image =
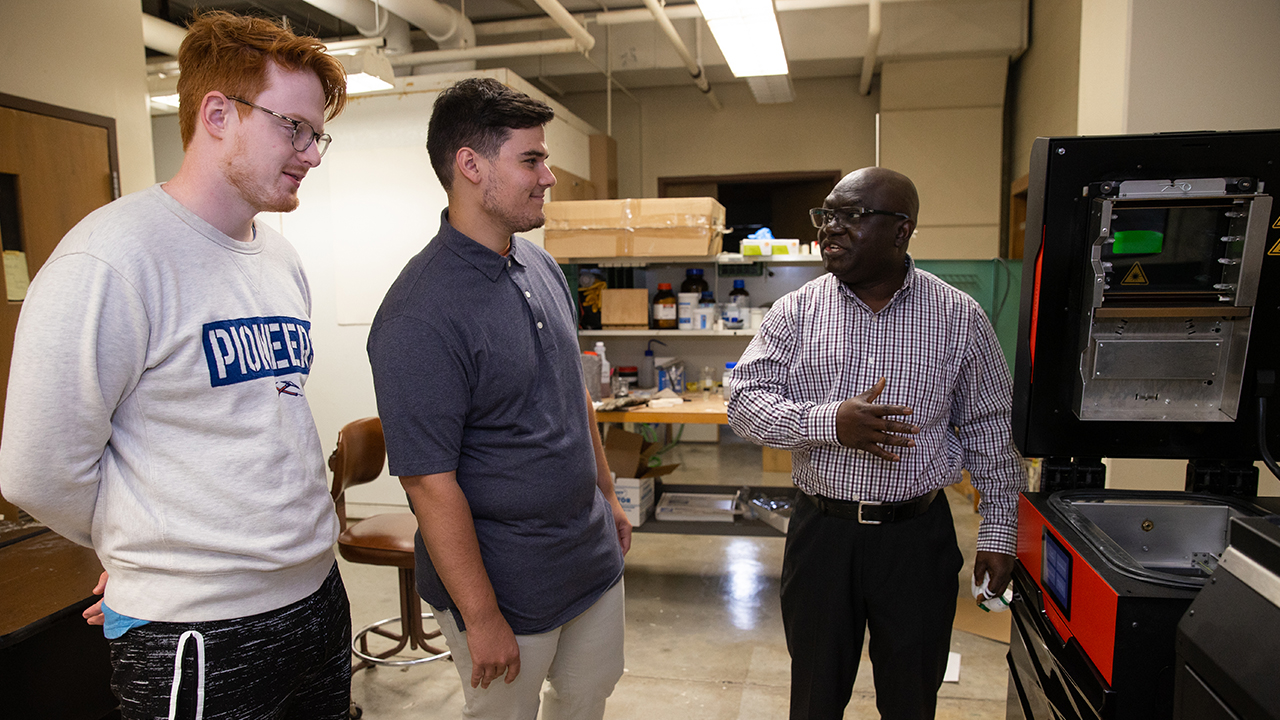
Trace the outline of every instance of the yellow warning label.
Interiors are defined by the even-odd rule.
[[[1280,240],[1278,240],[1270,249],[1267,254],[1271,256],[1280,256]]]
[[[1271,229],[1280,229],[1280,216],[1278,216],[1276,220],[1271,227],[1273,228]]]
[[[1135,262],[1129,271],[1125,276],[1121,283],[1123,285],[1148,285],[1148,279],[1139,262]]]

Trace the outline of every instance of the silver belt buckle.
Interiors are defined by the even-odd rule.
[[[882,524],[882,521],[864,519],[863,514],[863,508],[869,505],[878,506],[884,503],[877,501],[859,501],[857,519],[860,524]]]

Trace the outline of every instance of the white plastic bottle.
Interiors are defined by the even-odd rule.
[[[594,352],[599,356],[601,369],[600,377],[601,397],[606,399],[612,397],[611,376],[611,366],[606,357],[606,350],[603,341],[597,341],[594,348]]]
[[[732,372],[736,366],[737,362],[726,362],[723,370],[721,386],[721,391],[724,401],[730,401],[732,389],[731,382]]]

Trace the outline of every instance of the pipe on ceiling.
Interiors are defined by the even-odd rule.
[[[571,36],[578,44],[584,53],[589,51],[595,46],[595,37],[584,27],[563,7],[558,0],[535,0],[536,4],[561,28]]]
[[[470,20],[457,10],[434,0],[379,0],[381,6],[389,10],[425,32],[442,49],[457,49],[475,47],[475,32]]]
[[[371,0],[303,0],[308,4],[313,6],[356,28],[365,37],[384,37],[386,42],[386,52],[394,54],[413,52],[409,36],[409,25],[406,20],[386,9],[384,2],[381,11]]]
[[[881,0],[871,0],[869,7],[869,17],[867,47],[863,57],[863,61],[860,79],[859,91],[861,95],[866,96],[870,94],[873,75],[881,33]]]
[[[537,17],[479,23],[475,27],[478,36],[494,36],[549,31],[558,27],[550,18]],[[579,13],[572,17],[585,25],[594,24],[604,26],[656,21],[651,12],[646,7],[593,13]],[[873,0],[775,0],[776,12],[780,13],[798,11],[869,5]],[[663,10],[671,20],[681,19],[703,18],[696,4],[690,3],[681,5],[666,5]],[[920,2],[928,0],[884,0],[888,2]]]
[[[643,0],[646,6],[684,63],[694,83],[717,111],[723,107],[706,79],[703,69],[698,63],[683,42],[671,21],[657,0]]]
[[[393,67],[431,65],[442,63],[487,59],[573,53],[581,52],[577,39],[569,38],[479,46],[474,47],[428,51],[388,57]]]
[[[561,26],[552,19],[539,17],[487,22],[476,25],[477,36],[494,36],[549,31]],[[607,26],[656,21],[651,12],[646,7],[594,13],[582,13],[571,15],[577,23]],[[701,13],[695,4],[668,6],[664,9],[671,19],[702,18]]]
[[[143,38],[145,47],[174,56],[178,55],[180,46],[187,33],[186,29],[146,13],[142,13],[142,22]]]

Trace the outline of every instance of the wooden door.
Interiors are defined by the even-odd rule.
[[[5,251],[0,314],[0,424],[2,418],[15,330],[22,304],[23,280],[33,278],[63,236],[89,212],[111,201],[117,193],[114,120],[37,103],[0,94],[0,241]]]

